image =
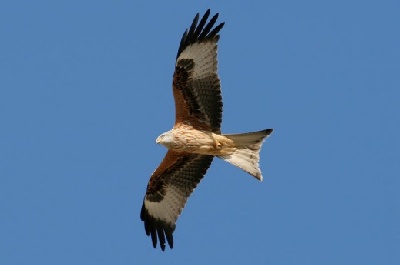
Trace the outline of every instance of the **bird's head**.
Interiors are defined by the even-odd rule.
[[[172,145],[173,141],[173,135],[172,131],[167,131],[169,132],[164,132],[164,133],[157,137],[156,142],[157,144],[161,144],[167,147],[168,148]]]

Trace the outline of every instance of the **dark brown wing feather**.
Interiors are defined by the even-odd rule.
[[[144,224],[147,236],[151,236],[154,248],[156,248],[158,238],[162,250],[165,250],[166,242],[173,249],[173,233],[175,229],[175,223],[187,201],[190,195],[201,180],[212,162],[213,156],[208,156],[193,154],[179,153],[172,151],[168,151],[164,159],[152,175],[148,184],[140,216]]]
[[[176,111],[176,124],[183,123],[189,123],[197,129],[210,130],[219,134],[222,117],[222,99],[220,85],[220,81],[217,72],[217,43],[219,39],[218,32],[223,28],[224,22],[214,27],[218,17],[218,13],[212,17],[207,24],[207,20],[210,14],[208,9],[198,24],[199,14],[196,15],[189,30],[186,30],[182,37],[178,51],[176,65],[173,80],[173,89]]]

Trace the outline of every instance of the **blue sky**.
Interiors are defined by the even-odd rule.
[[[2,1],[0,8],[0,264],[336,264],[399,264],[400,260],[400,138],[400,22],[398,1],[222,1],[205,1],[201,3],[118,1],[39,1]],[[165,154],[165,149],[155,144],[155,137],[171,128],[174,120],[174,109],[171,87],[175,56],[181,35],[198,11],[202,13],[208,8],[220,14],[220,21],[226,21],[219,44],[219,69],[224,101],[223,132],[231,133],[274,128],[274,133],[266,142],[261,153],[261,165],[265,181],[261,183],[225,162],[216,159],[184,210],[177,224],[174,249],[163,252],[152,247],[139,218],[139,213],[148,179]]]

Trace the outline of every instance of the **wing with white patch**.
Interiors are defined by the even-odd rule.
[[[151,236],[154,249],[159,239],[161,249],[165,251],[166,241],[172,249],[173,247],[173,233],[175,229],[175,224],[188,198],[205,174],[212,161],[213,156],[209,156],[183,153],[179,153],[172,151],[168,151],[164,159],[152,175],[148,184],[140,216],[144,224],[147,236]]]
[[[207,11],[199,22],[199,14],[196,15],[189,30],[185,31],[182,37],[178,51],[173,80],[173,89],[176,111],[176,123],[189,123],[198,129],[208,130],[219,133],[222,116],[222,99],[220,85],[220,80],[217,73],[217,43],[219,39],[218,33],[224,25],[224,22],[214,27],[218,17],[218,13],[212,17],[207,24],[207,20],[210,14],[210,10]]]

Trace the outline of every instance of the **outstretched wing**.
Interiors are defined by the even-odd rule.
[[[188,198],[205,174],[212,161],[214,156],[180,153],[169,150],[164,159],[152,175],[148,184],[140,216],[144,224],[147,236],[151,236],[154,248],[156,248],[158,238],[160,242],[161,249],[165,251],[166,241],[172,249],[173,247],[173,233],[175,229],[175,223],[185,205]]]
[[[184,32],[179,47],[173,79],[173,92],[175,101],[176,113],[176,118],[175,125],[182,123],[191,124],[194,128],[206,130],[219,133],[222,116],[222,100],[220,86],[220,80],[217,73],[217,43],[219,39],[218,33],[225,24],[221,23],[215,27],[214,26],[218,17],[218,13],[212,17],[207,24],[207,20],[210,14],[208,9],[198,24],[199,14],[196,15],[190,28]]]

